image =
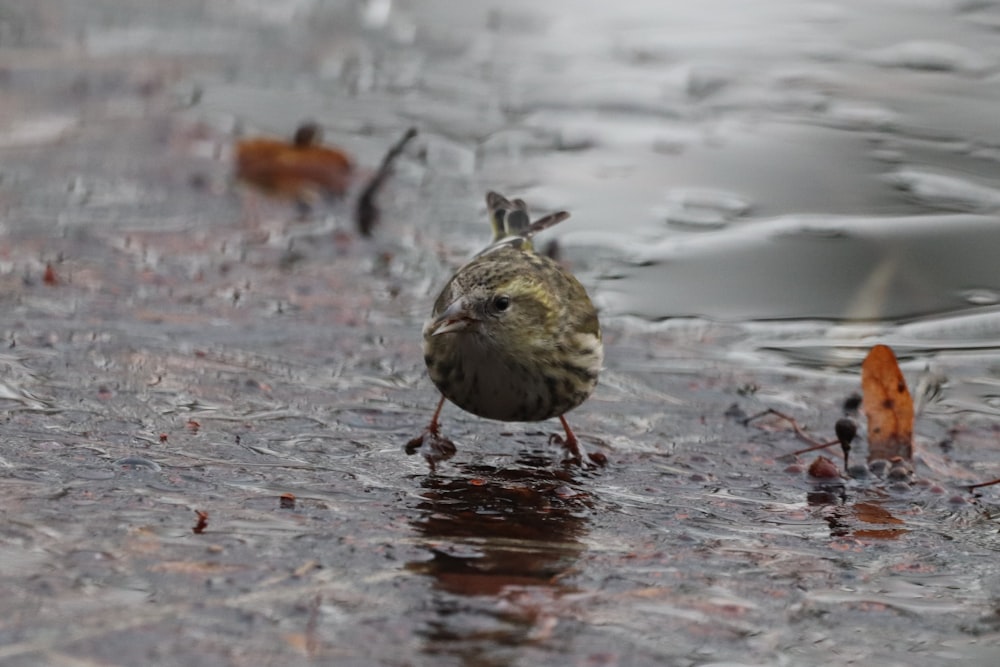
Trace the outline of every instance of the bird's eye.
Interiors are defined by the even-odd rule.
[[[493,304],[494,308],[499,312],[505,311],[509,308],[510,304],[510,297],[505,295],[501,295],[494,298]]]

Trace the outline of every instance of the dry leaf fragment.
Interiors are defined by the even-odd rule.
[[[879,524],[900,525],[905,524],[904,520],[897,518],[888,510],[876,503],[866,502],[857,502],[853,507],[854,515],[861,521],[866,523]]]
[[[862,365],[862,384],[863,400],[862,407],[868,421],[869,461],[880,459],[888,460],[898,456],[907,461],[912,461],[913,402],[893,351],[887,345],[876,345],[869,353]]]
[[[208,525],[208,511],[195,510],[197,518],[197,523],[192,529],[195,534],[203,534]]]
[[[297,202],[305,211],[323,199],[341,197],[348,191],[353,175],[353,160],[341,150],[323,146],[322,127],[308,120],[298,127],[291,142],[268,138],[256,138],[239,141],[235,147],[234,166],[236,179],[268,197]]]

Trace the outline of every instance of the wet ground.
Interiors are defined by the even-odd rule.
[[[1000,487],[969,493],[962,485],[1000,476],[1000,279],[995,258],[1000,236],[1000,4],[992,2],[761,2],[757,3],[419,2],[27,0],[0,3],[0,293],[2,445],[0,449],[0,665],[996,665],[1000,659]],[[441,281],[488,238],[482,197],[487,188],[523,197],[540,212],[564,207],[574,216],[549,234],[601,306],[608,360],[598,392],[570,417],[586,448],[608,456],[605,469],[567,468],[548,439],[559,423],[501,425],[446,408],[443,427],[460,451],[434,475],[402,446],[425,425],[438,398],[423,369],[419,330]],[[420,129],[381,195],[382,223],[371,240],[354,233],[349,200],[298,223],[291,207],[270,203],[253,222],[230,181],[229,152],[236,135],[287,134],[304,117],[322,122],[329,139],[371,168],[408,126]],[[916,475],[904,481],[871,476],[822,487],[804,473],[814,455],[788,458],[804,444],[779,420],[747,427],[734,417],[776,407],[820,438],[831,438],[845,398],[858,390],[860,361],[876,342],[893,346],[918,403]]]

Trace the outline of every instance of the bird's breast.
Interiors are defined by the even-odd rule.
[[[513,356],[489,345],[481,335],[473,333],[457,333],[425,338],[425,354],[430,378],[446,398],[464,410],[481,417],[505,421],[540,421],[561,415],[581,404],[592,393],[597,381],[596,369],[588,380],[581,383],[579,375],[569,375],[559,368],[538,359]]]

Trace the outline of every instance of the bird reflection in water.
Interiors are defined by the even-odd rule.
[[[587,531],[587,518],[592,504],[589,496],[577,488],[574,476],[579,470],[552,469],[550,453],[540,451],[523,454],[513,467],[465,466],[462,477],[429,476],[423,484],[422,500],[417,506],[422,516],[413,522],[429,554],[429,559],[408,563],[408,570],[433,578],[432,611],[424,632],[426,654],[457,656],[472,665],[504,664],[504,649],[551,639],[572,615],[576,590],[566,581],[586,547],[580,541]]]

